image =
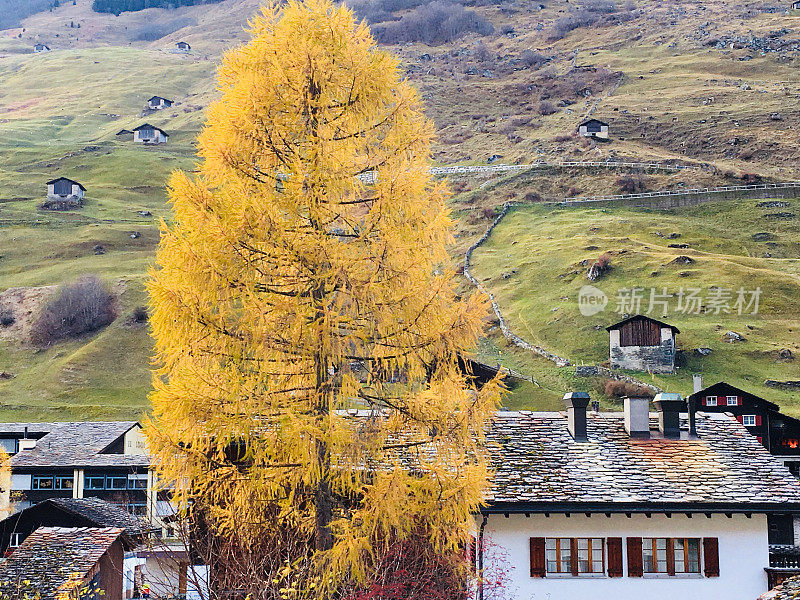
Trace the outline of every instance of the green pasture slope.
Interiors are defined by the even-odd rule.
[[[0,62],[0,288],[54,285],[89,272],[121,287],[121,318],[101,333],[38,351],[16,341],[0,341],[0,369],[15,376],[0,381],[0,419],[27,419],[131,418],[139,416],[147,405],[151,345],[145,328],[125,326],[125,316],[145,301],[143,282],[158,239],[158,218],[167,216],[165,183],[172,170],[194,168],[194,140],[202,121],[203,110],[213,95],[214,63],[151,49],[117,47],[55,51],[39,55],[15,53],[13,45]],[[36,209],[44,198],[46,180],[59,176],[71,177],[87,187],[85,208],[59,214]],[[146,148],[114,135],[122,128],[130,129],[147,121],[171,133],[168,145]],[[177,101],[174,107],[142,118],[140,114],[151,95],[161,95]],[[95,254],[96,245],[104,247],[105,254]],[[149,211],[153,216],[140,216],[138,211]]]
[[[671,211],[659,211],[621,207],[588,208],[522,207],[512,210],[473,256],[473,272],[495,296],[512,329],[524,338],[570,359],[574,364],[597,364],[608,360],[608,335],[604,328],[622,317],[615,313],[619,289],[646,288],[642,311],[648,310],[650,288],[675,294],[682,288],[701,288],[705,310],[697,315],[677,311],[677,298],[670,298],[666,318],[659,304],[651,316],[671,322],[681,330],[678,340],[685,360],[676,375],[633,374],[672,392],[691,393],[691,372],[701,372],[707,385],[722,379],[772,400],[794,414],[800,414],[800,393],[765,387],[765,379],[800,380],[800,219],[775,218],[768,215],[796,210],[799,201],[791,201],[790,208],[758,208],[756,200],[730,202],[714,202]],[[552,363],[509,347],[496,335],[482,347],[482,354],[490,363],[500,361],[537,378],[542,387],[535,388],[535,405],[558,406],[557,397],[567,389],[592,389],[592,380],[573,378],[574,368],[556,368]],[[610,298],[605,310],[593,316],[582,316],[578,306],[579,289],[587,284],[585,260],[594,262],[602,252],[610,252],[612,271],[593,284]],[[758,314],[726,312],[708,308],[713,286],[736,290],[761,288]],[[747,341],[730,343],[723,340],[729,330],[743,335]],[[790,349],[796,359],[784,360],[778,355],[782,349]],[[702,346],[713,350],[709,356],[700,356],[692,351]],[[515,393],[508,402],[518,408],[525,400]],[[689,257],[693,263],[673,262],[679,257]],[[669,248],[674,243],[688,244],[689,248]],[[681,234],[677,239],[666,238],[671,233]]]

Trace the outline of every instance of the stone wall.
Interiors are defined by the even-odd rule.
[[[620,368],[639,371],[658,373],[670,373],[674,371],[675,355],[675,345],[673,339],[663,341],[659,346],[630,346],[612,345],[610,349],[610,362],[612,368]]]

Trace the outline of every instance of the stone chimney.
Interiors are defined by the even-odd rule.
[[[625,429],[631,437],[645,439],[650,437],[649,408],[649,398],[632,398],[626,397],[624,400],[624,421]]]
[[[659,430],[665,438],[672,438],[676,439],[680,437],[679,416],[681,412],[686,412],[686,403],[680,394],[674,393],[665,393],[663,392],[656,395],[653,402],[659,414]]]
[[[569,431],[575,441],[582,442],[588,441],[587,434],[587,408],[591,399],[587,392],[568,392],[563,398],[567,408],[568,424]]]
[[[696,393],[702,390],[702,375],[700,374],[693,374],[692,379],[693,377],[693,393]]]

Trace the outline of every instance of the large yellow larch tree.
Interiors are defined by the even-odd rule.
[[[156,349],[152,420],[146,429],[162,483],[169,486],[177,504],[203,506],[212,534],[253,541],[290,529],[310,545],[311,580],[318,594],[328,594],[347,579],[364,579],[369,561],[386,541],[422,532],[437,551],[450,552],[463,542],[488,480],[482,432],[499,399],[499,381],[477,389],[458,368],[458,357],[475,345],[487,312],[483,300],[459,298],[448,256],[452,223],[445,204],[447,189],[428,174],[433,131],[415,89],[404,79],[397,58],[378,49],[365,24],[356,21],[351,11],[325,0],[267,6],[250,23],[251,42],[226,54],[219,72],[221,99],[211,105],[199,142],[199,173],[176,172],[169,183],[174,222],[165,224],[149,286]]]

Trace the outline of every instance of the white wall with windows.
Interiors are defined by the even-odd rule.
[[[572,514],[569,518],[563,514],[541,515],[490,515],[485,529],[485,569],[507,573],[506,596],[519,600],[585,600],[589,598],[612,598],[616,600],[707,600],[711,598],[730,600],[752,600],[767,590],[768,544],[766,515],[753,514],[750,519],[743,515],[714,515],[695,514],[690,518],[683,513],[670,516],[654,513],[649,518],[643,514],[632,514],[630,518],[623,514]],[[531,577],[532,538],[545,538],[546,573],[544,577]],[[608,538],[621,538],[622,577],[609,577]],[[704,573],[704,538],[718,545],[719,577],[707,577]],[[641,539],[642,577],[629,577],[628,538]],[[486,564],[491,560],[502,561],[501,565]],[[572,575],[579,564],[580,575]]]

